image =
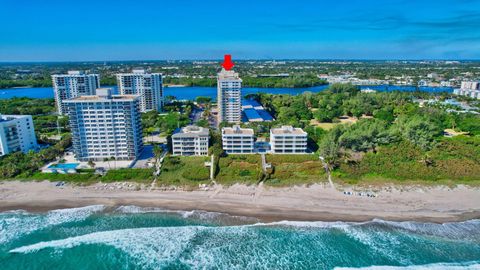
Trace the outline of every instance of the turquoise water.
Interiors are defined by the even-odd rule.
[[[128,206],[109,209],[99,205],[72,209],[56,210],[39,214],[17,211],[0,213],[0,269],[190,269],[342,269],[346,268],[389,269],[480,269],[480,220],[442,224],[407,222],[390,222],[378,220],[361,223],[327,222],[291,222],[261,223],[253,218],[235,217],[224,214],[198,211],[185,212]]]
[[[74,169],[80,164],[78,163],[59,163],[57,164],[51,165],[47,168],[54,169]]]

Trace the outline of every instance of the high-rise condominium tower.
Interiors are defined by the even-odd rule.
[[[111,95],[112,90],[107,88],[102,89],[97,89],[97,95],[93,96],[82,96],[63,102],[67,107],[68,114],[73,137],[73,146],[75,157],[81,161],[95,160],[100,161],[104,159],[113,157],[118,160],[132,160],[138,157],[143,148],[140,108],[140,100],[138,96],[134,95]]]
[[[140,111],[145,112],[153,110],[161,111],[163,107],[163,95],[162,74],[158,73],[147,73],[143,70],[139,69],[137,70],[133,70],[132,73],[125,73],[117,74],[117,81],[120,95],[140,95]]]
[[[38,148],[36,137],[34,130],[34,124],[33,126],[32,116],[28,115],[0,115],[0,156],[14,152],[21,151],[25,153],[31,150],[34,150]]]
[[[57,111],[60,115],[66,114],[64,105],[62,101],[81,96],[88,95],[95,95],[95,90],[100,87],[99,75],[95,74],[86,74],[80,71],[68,71],[68,74],[52,75],[53,85]]]
[[[222,69],[217,78],[217,92],[218,114],[218,122],[241,123],[241,87],[242,81],[239,77],[238,73],[231,70]]]

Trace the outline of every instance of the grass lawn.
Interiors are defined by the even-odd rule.
[[[310,121],[310,125],[321,128],[325,130],[329,130],[338,125],[338,123],[334,123],[320,122],[319,121],[315,119],[311,119]]]
[[[109,170],[108,169],[107,174],[100,178],[101,182],[116,182],[127,181],[147,184],[153,182],[153,175],[154,169],[150,168],[146,169],[134,168],[121,168],[123,169]]]
[[[164,161],[162,169],[157,181],[157,186],[166,186],[171,185],[187,187],[198,187],[199,184],[210,183],[209,176],[209,167],[205,167],[204,163],[211,160],[209,157],[202,157],[194,156],[190,157],[174,156],[167,156]]]
[[[17,179],[26,180],[42,181],[45,180],[54,182],[58,181],[62,181],[70,183],[77,184],[86,185],[93,184],[100,181],[101,176],[91,173],[65,174],[47,173],[37,172],[32,175],[24,177],[22,176],[18,176]]]
[[[53,181],[62,181],[71,183],[82,184],[86,185],[91,184],[98,182],[110,183],[111,182],[121,182],[125,181],[141,183],[147,184],[153,182],[153,169],[136,169],[122,168],[124,169],[108,170],[106,175],[102,176],[94,174],[92,170],[80,170],[81,173],[72,174],[68,174],[46,173],[38,172],[30,176],[24,177],[20,176],[17,178],[28,180],[35,180],[40,181],[44,180]]]
[[[221,184],[226,185],[232,185],[236,183],[251,184],[256,184],[262,179],[263,175],[261,168],[261,159],[260,155],[230,155],[220,158],[219,161],[218,172],[216,176],[216,181]]]
[[[301,184],[310,184],[327,181],[327,177],[322,164],[317,155],[307,154],[303,155],[266,155],[267,163],[272,163],[272,172],[269,177],[265,180],[265,184],[273,186],[289,186]]]

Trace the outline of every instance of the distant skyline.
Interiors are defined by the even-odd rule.
[[[105,61],[128,60],[177,60],[181,59],[198,60],[218,60],[226,53],[232,54],[234,59],[324,59],[403,60],[440,59],[459,60],[480,59],[480,0],[421,0],[417,1],[395,0],[388,1],[368,0],[361,1],[267,0],[224,1],[218,0],[147,0],[129,1],[125,0],[43,1],[28,0],[24,1],[0,0],[0,62],[29,61]]]

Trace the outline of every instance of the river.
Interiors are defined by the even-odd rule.
[[[164,92],[164,96],[174,96],[178,99],[193,100],[198,96],[208,96],[215,100],[217,91],[216,87],[195,87],[165,87]],[[40,87],[38,88],[20,88],[0,89],[0,99],[7,99],[15,97],[46,98],[54,98],[53,88],[49,87]],[[320,86],[304,88],[243,88],[242,91],[244,95],[248,94],[255,93],[287,94],[297,95],[306,91],[315,92],[319,92],[327,88],[328,84]],[[379,85],[377,86],[360,86],[361,89],[370,88],[379,91],[392,91],[396,90],[403,91],[415,91],[415,86],[395,86]],[[420,91],[433,92],[452,92],[454,88],[448,87],[420,87]],[[114,85],[113,89],[117,89]]]

